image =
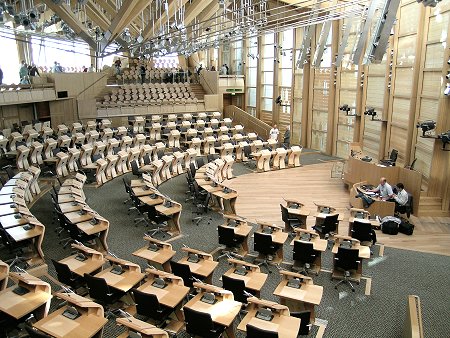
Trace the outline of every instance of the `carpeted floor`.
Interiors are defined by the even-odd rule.
[[[372,278],[372,292],[370,296],[364,296],[365,282],[361,283],[354,294],[345,285],[335,291],[329,273],[323,272],[314,278],[314,283],[325,287],[321,304],[317,308],[316,317],[328,322],[324,337],[349,338],[355,337],[376,338],[386,338],[401,337],[404,319],[406,318],[406,305],[407,295],[414,294],[421,297],[425,336],[429,338],[439,338],[450,337],[450,294],[448,290],[450,283],[450,262],[449,257],[390,248],[385,248],[384,257],[378,257],[376,247],[375,258],[364,263],[363,274]],[[110,250],[119,257],[138,263],[144,268],[145,261],[135,257],[130,254],[145,244],[142,238],[145,231],[143,226],[134,227],[133,220],[137,214],[127,215],[128,206],[122,203],[127,198],[122,181],[118,178],[99,188],[84,187],[89,206],[110,221],[110,229],[108,239]],[[171,242],[178,254],[173,259],[178,260],[182,255],[180,248],[185,245],[211,253],[218,247],[216,226],[221,223],[221,216],[211,211],[198,226],[192,224],[192,202],[185,202],[187,186],[185,176],[181,175],[170,180],[159,187],[162,193],[166,194],[183,205],[180,224],[183,235]],[[52,208],[49,194],[45,194],[32,208],[32,212],[47,227],[43,247],[50,275],[55,276],[50,258],[58,260],[70,254],[70,248],[64,249],[57,245],[58,239],[54,231],[56,224],[51,224]],[[272,271],[262,291],[262,299],[278,300],[272,293],[280,279],[275,267],[271,267]],[[309,154],[302,158],[302,163],[307,164],[338,159],[318,154]],[[223,258],[213,275],[213,284],[221,286],[220,276],[230,267]],[[104,337],[115,337],[123,331],[110,320],[104,331]],[[328,251],[322,255],[324,269],[332,270],[332,254]],[[234,164],[234,175],[241,175],[252,171],[242,164]],[[292,261],[292,250],[287,243],[284,247],[284,261]],[[207,225],[208,217],[212,218],[211,224]],[[52,288],[59,288],[52,281]],[[238,332],[237,337],[245,336]],[[249,248],[253,246],[251,238]]]

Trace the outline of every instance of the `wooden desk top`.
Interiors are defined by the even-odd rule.
[[[173,248],[167,247],[160,248],[156,251],[149,250],[148,246],[139,249],[132,253],[135,256],[143,258],[149,261],[155,262],[161,264],[163,264],[170,260],[176,253],[177,252],[172,249]]]
[[[331,213],[327,214],[318,212],[314,212],[312,216],[317,218],[321,218],[323,219],[327,217],[335,215],[337,213]],[[338,221],[343,221],[344,219],[344,215],[341,213],[339,213],[338,216]]]
[[[13,214],[2,216],[0,216],[0,222],[1,226],[5,229],[22,225],[29,223],[27,219],[22,217],[23,216],[19,213],[15,213],[17,214]]]
[[[284,279],[279,284],[273,293],[275,295],[279,297],[291,299],[291,300],[303,302],[316,305],[319,305],[322,298],[323,292],[323,288],[322,286],[305,283],[302,283],[300,288],[298,289],[287,286],[288,280]]]
[[[156,295],[160,303],[171,308],[175,308],[179,304],[180,304],[189,292],[190,288],[183,285],[171,282],[166,282],[166,288],[158,288],[151,285],[154,281],[153,276],[148,278],[146,282],[137,288],[138,290],[148,294],[152,294]]]
[[[12,228],[6,229],[7,233],[17,242],[18,242],[36,237],[42,235],[44,232],[44,226],[40,226],[34,225],[33,229],[28,230],[24,230],[23,226],[17,226]]]
[[[106,220],[101,219],[103,220],[99,220],[97,224],[93,225],[90,221],[81,222],[76,224],[78,228],[79,229],[88,235],[90,235],[98,233],[107,230],[109,227],[109,222]]]
[[[207,277],[212,274],[215,269],[219,263],[215,261],[201,258],[200,259],[198,263],[188,262],[188,257],[184,256],[179,262],[180,263],[185,264],[189,266],[192,273],[199,275],[203,277]]]
[[[89,338],[95,335],[99,331],[101,330],[108,320],[102,316],[82,314],[77,318],[72,320],[62,315],[62,314],[68,307],[63,307],[48,315],[48,316],[33,324],[34,327],[54,337],[61,338]]]
[[[373,226],[371,227],[380,227],[380,222],[376,219],[365,219],[350,217],[349,219],[349,223],[354,223],[355,221],[363,223],[369,223]]]
[[[338,236],[342,239],[343,238],[347,238],[352,241],[353,244],[351,248],[354,249],[358,249],[359,251],[359,257],[364,259],[369,259],[370,257],[370,247],[361,245],[358,240],[357,243],[353,238],[346,236]],[[332,249],[332,254],[337,254],[339,246],[340,246],[340,239],[335,237],[335,243]]]
[[[234,231],[235,235],[244,237],[249,235],[253,228],[245,223],[239,223],[239,224],[233,227],[225,224],[219,225],[221,226],[234,229]]]
[[[280,230],[276,230],[278,231],[274,231],[271,233],[272,239],[272,241],[277,244],[284,244],[284,243],[287,239],[289,235],[289,234]],[[263,232],[259,231],[257,232],[261,233]]]
[[[240,323],[237,328],[238,330],[246,332],[246,325],[249,324],[262,329],[271,331],[279,333],[279,337],[288,338],[297,338],[300,325],[300,319],[290,316],[284,315],[280,315],[274,312],[274,316],[271,321],[267,321],[256,318],[257,309],[251,309],[246,315]]]
[[[76,259],[77,255],[78,254],[74,254],[59,261],[67,265],[68,265],[70,270],[74,273],[80,276],[84,276],[84,272],[85,273],[89,274],[99,269],[101,269],[106,260],[101,257],[95,256],[90,256],[86,254],[84,255],[88,258],[84,261],[80,261]]]
[[[19,212],[18,211],[18,207],[16,204],[12,203],[10,204],[6,204],[0,205],[0,215],[5,216],[3,215],[8,215]]]
[[[66,213],[64,214],[67,219],[71,222],[75,224],[78,223],[89,221],[95,217],[96,215],[93,213],[85,211],[82,212],[78,211],[74,211],[76,212],[72,212]]]
[[[180,204],[173,202],[171,207],[167,207],[162,204],[155,206],[155,210],[158,212],[167,216],[172,215],[176,213],[181,212],[182,208],[181,204]]]
[[[218,186],[215,187],[211,185],[211,183],[207,185],[201,185],[200,187],[209,193],[217,192],[222,190],[222,187],[218,185]]]
[[[318,237],[312,237],[310,240],[310,241],[301,240],[301,235],[298,234],[292,241],[292,242],[289,244],[293,246],[294,245],[294,241],[298,241],[306,243],[313,243],[313,248],[314,250],[323,252],[326,251],[328,243],[327,240],[321,238],[317,236]]]
[[[214,195],[220,198],[225,199],[229,199],[236,198],[238,197],[238,193],[236,191],[232,191],[228,193],[224,192],[222,187],[222,190],[217,191],[213,192],[213,196]]]
[[[150,206],[158,205],[163,203],[164,202],[164,198],[158,195],[155,196],[155,198],[153,198],[149,195],[145,195],[147,196],[140,196],[139,199],[141,202],[146,204]]]
[[[243,280],[245,283],[245,287],[252,290],[259,291],[261,290],[265,283],[268,277],[268,275],[259,271],[247,271],[247,273],[245,276],[234,273],[236,267],[233,267],[224,273],[224,275],[230,277],[234,279]]]
[[[84,204],[76,202],[69,202],[67,203],[60,203],[58,204],[60,208],[62,213],[64,214],[73,212],[77,212],[84,208]]]
[[[0,195],[0,204],[10,204],[14,203],[14,194],[10,194],[6,195]]]
[[[295,208],[289,207],[287,208],[289,213],[289,214],[301,216],[306,216],[310,215],[310,211],[303,207]]]
[[[213,321],[214,322],[224,326],[229,327],[233,322],[235,318],[239,313],[242,305],[241,303],[231,299],[221,299],[220,300],[221,296],[215,296],[219,299],[214,304],[210,304],[200,301],[204,293],[202,291],[198,294],[187,303],[183,306],[197,311],[209,313]]]
[[[97,277],[104,278],[109,286],[124,292],[127,292],[142,280],[145,276],[145,274],[139,271],[128,270],[127,268],[123,268],[124,272],[120,275],[115,274],[110,272],[113,267],[112,266],[94,275]]]
[[[34,290],[33,288],[23,284],[22,285],[31,291],[24,295],[18,295],[13,292],[17,285],[12,286],[0,292],[0,311],[4,312],[17,319],[18,319],[30,313],[38,308],[44,304],[52,298],[50,291],[49,292],[38,290]]]
[[[168,333],[161,329],[160,329],[153,325],[140,320],[133,317],[129,317],[125,318],[116,318],[117,325],[122,325],[132,330],[132,331],[139,332],[145,336],[150,336],[154,338],[164,338],[169,337]],[[124,332],[124,333],[118,336],[118,338],[128,338],[129,334],[128,332]]]
[[[146,185],[142,185],[142,186],[133,187],[131,188],[133,192],[137,197],[150,195],[155,193],[154,189],[151,188]]]

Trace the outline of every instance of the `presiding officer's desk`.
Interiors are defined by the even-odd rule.
[[[104,315],[104,310],[102,306],[96,303],[91,300],[73,293],[65,293],[59,292],[54,295],[66,302],[66,305],[56,310],[44,318],[33,324],[34,327],[43,332],[57,338],[80,338],[101,337],[104,325],[108,322]],[[76,318],[69,318],[73,316]]]
[[[277,332],[279,337],[288,338],[297,338],[301,322],[299,318],[291,317],[290,312],[288,307],[275,302],[259,299],[255,297],[251,297],[246,300],[248,300],[247,313],[238,326],[237,329],[246,333],[246,328],[247,324],[272,332]],[[261,309],[267,309],[271,311],[273,317],[269,320],[257,318],[258,312]]]
[[[395,202],[391,201],[387,201],[381,198],[378,194],[368,193],[364,187],[368,183],[365,181],[354,184],[350,191],[350,203],[353,207],[366,210],[372,214],[377,215],[381,217],[390,216],[394,215],[395,209]],[[362,194],[371,199],[372,203],[365,209],[362,199],[355,196]]]
[[[27,273],[20,273],[10,272],[9,274],[10,278],[17,282],[17,285],[7,288],[0,292],[0,311],[16,319],[19,319],[32,313],[34,313],[35,318],[39,320],[47,315],[50,305],[51,298],[52,298],[50,285],[42,280]]]
[[[307,218],[310,214],[310,210],[306,209],[305,205],[301,202],[295,199],[287,198],[283,198],[286,203],[285,205],[288,210],[289,214],[289,216],[293,218],[297,218],[300,222],[301,224],[300,228],[306,228],[306,224]],[[285,229],[285,231],[289,232],[295,229]]]
[[[226,327],[225,332],[229,338],[234,338],[233,321],[240,312],[242,304],[234,300],[233,293],[224,289],[213,285],[193,282],[193,286],[199,291],[197,295],[185,304],[183,308],[189,308],[201,312],[210,313],[213,322]],[[201,300],[205,293],[213,294],[215,298],[215,302],[211,304]]]
[[[130,332],[139,333],[142,338],[168,338],[169,336],[167,332],[153,325],[135,318],[133,317],[128,317],[124,318],[116,318],[116,323],[127,328],[127,331],[118,336],[118,338],[126,338],[131,337]]]
[[[83,277],[85,273],[90,274],[94,273],[102,269],[103,264],[107,261],[104,258],[102,253],[81,244],[71,244],[71,247],[77,251],[77,253],[61,260],[59,262],[67,265],[72,272],[78,276]]]
[[[248,236],[252,230],[252,226],[248,225],[247,221],[243,218],[238,216],[230,215],[223,215],[225,223],[219,226],[230,228],[234,228],[234,234],[237,236],[244,237],[244,239],[240,245],[239,249],[238,254],[244,256],[249,252],[248,243]]]
[[[271,263],[278,264],[282,262],[283,258],[283,246],[284,242],[288,239],[289,234],[283,231],[283,228],[274,224],[271,224],[266,222],[256,221],[258,225],[258,229],[256,231],[260,233],[269,233],[272,238],[272,242],[278,246],[275,256],[271,262]],[[270,229],[270,232],[266,232],[266,229]],[[261,258],[263,257],[258,257]]]
[[[298,241],[308,243],[313,243],[313,248],[316,252],[316,256],[314,261],[311,265],[311,269],[309,269],[317,274],[321,268],[321,253],[326,251],[328,243],[328,241],[324,239],[321,239],[319,234],[313,230],[311,230],[298,228],[294,230],[297,232],[295,237],[290,244],[291,246],[295,246],[295,242]],[[301,268],[297,264],[298,262],[294,260],[293,266],[294,270],[296,267]]]
[[[376,187],[379,183],[381,177],[385,177],[390,185],[394,185],[399,182],[403,183],[407,192],[413,196],[413,212],[418,211],[421,191],[422,175],[419,171],[412,170],[398,166],[383,166],[375,163],[363,161],[356,156],[348,158],[346,165],[346,170],[344,173],[344,182],[348,185],[349,189],[352,189],[354,184],[364,182],[374,185]],[[350,202],[353,207],[362,208],[362,202],[360,198],[354,198],[357,194],[356,190],[350,192]],[[386,216],[388,214],[377,213],[373,206],[374,202],[371,207],[367,209],[372,215]]]
[[[335,235],[334,234],[333,238],[335,242],[331,252],[336,255],[340,246],[348,247],[343,243],[348,242],[352,243],[350,249],[355,249],[359,251],[358,255],[360,259],[360,263],[358,264],[358,268],[356,272],[352,273],[349,279],[353,281],[359,282],[362,275],[362,271],[363,259],[370,259],[370,247],[361,245],[359,240],[356,239],[349,236]],[[333,268],[332,278],[337,279],[344,279],[344,272],[340,270]]]
[[[229,258],[228,261],[232,266],[229,270],[224,273],[224,275],[234,279],[244,280],[245,284],[245,288],[252,290],[255,295],[259,298],[260,292],[266,281],[269,275],[262,273],[259,266],[240,260]]]
[[[160,267],[164,270],[168,272],[170,271],[170,267],[169,260],[177,253],[172,248],[171,244],[167,242],[160,241],[151,237],[146,235],[142,238],[148,242],[147,246],[139,249],[132,253],[135,256],[140,257],[147,260],[149,265],[157,265],[158,269]]]
[[[315,305],[319,305],[321,301],[323,293],[323,286],[313,285],[313,280],[309,277],[297,273],[284,270],[279,270],[282,277],[281,281],[273,293],[275,295],[279,297],[280,303],[289,307],[290,311],[295,312],[306,310],[311,311],[311,319],[314,320],[315,316]]]
[[[380,222],[376,219],[370,219],[370,213],[364,209],[352,208],[350,210],[349,225],[348,236],[352,235],[353,224],[355,220],[359,222],[367,223],[371,223],[372,228],[379,229],[380,227]]]
[[[218,262],[214,261],[212,255],[208,253],[198,250],[186,247],[182,247],[181,250],[187,253],[187,255],[179,260],[179,263],[188,265],[190,268],[192,274],[206,283],[212,284],[212,275],[218,264]],[[195,260],[199,260],[196,263]]]
[[[136,264],[122,259],[108,255],[104,257],[110,262],[112,266],[108,268],[103,270],[95,275],[95,277],[104,278],[108,286],[123,292],[127,292],[141,281],[145,276],[145,274],[141,272],[140,266]],[[122,271],[120,274],[114,272],[119,266]]]
[[[190,288],[185,286],[182,278],[167,272],[154,269],[146,269],[147,278],[145,282],[136,289],[144,293],[156,295],[160,304],[168,307],[174,309],[178,320],[183,321],[183,316],[180,311],[182,302],[189,293]],[[159,282],[163,282],[164,286],[162,288]]]

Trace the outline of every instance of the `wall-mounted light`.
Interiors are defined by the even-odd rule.
[[[445,89],[444,90],[444,95],[449,96],[450,94],[450,83],[447,83],[447,85]]]
[[[450,143],[450,130],[448,130],[448,131],[439,135],[438,134],[438,139],[441,139],[442,143],[443,141],[442,149],[446,151],[450,151],[450,149],[447,150],[446,147],[447,144]]]
[[[373,122],[374,121],[381,121],[381,119],[375,119],[376,115],[377,117],[377,112],[373,109],[375,108],[371,108],[367,109],[364,113],[364,115],[371,116]]]
[[[432,120],[425,120],[427,121],[419,122],[416,127],[422,129],[422,137],[430,137],[430,135],[426,135],[427,132],[434,130],[436,126],[436,122]]]

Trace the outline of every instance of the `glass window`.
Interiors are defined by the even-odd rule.
[[[247,97],[248,101],[247,105],[249,106],[256,107],[256,88],[248,88],[247,91]]]
[[[286,87],[290,87],[292,84],[292,69],[290,68],[284,68],[286,69],[281,69],[281,86]]]
[[[0,44],[4,50],[4,52],[0,54],[0,66],[3,72],[3,84],[17,84],[20,82],[19,73],[20,60],[19,60],[17,51],[16,40],[0,36]]]
[[[270,99],[273,95],[273,86],[271,85],[264,85],[263,88],[262,96],[266,97],[270,97]]]
[[[262,101],[262,109],[268,111],[272,111],[272,104],[273,100],[270,98],[263,98]]]

